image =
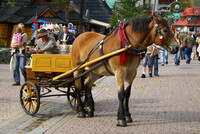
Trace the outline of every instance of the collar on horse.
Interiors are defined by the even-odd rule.
[[[126,48],[131,44],[128,39],[126,35],[125,26],[125,22],[121,22],[119,23],[118,32],[118,37],[120,41],[120,48]],[[146,49],[142,50],[139,50],[133,47],[133,46],[129,48],[128,48],[127,52],[130,54],[139,56],[137,55],[143,55],[145,54],[147,50],[146,47],[137,42],[133,39],[133,40],[136,44],[140,44],[139,45],[144,47]],[[126,52],[122,52],[120,55],[120,64],[125,64],[126,62]]]

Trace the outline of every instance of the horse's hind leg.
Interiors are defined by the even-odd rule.
[[[81,93],[80,93],[83,88],[83,84],[81,80],[82,79],[79,79],[75,81],[75,89],[77,100],[77,109],[78,113],[77,117],[82,118],[84,118],[86,115],[85,114],[83,102],[81,100]],[[74,77],[76,77],[81,74],[83,70],[81,69],[74,72]]]
[[[86,101],[87,99],[86,104],[86,110],[87,114],[89,117],[93,117],[94,115],[94,109],[95,111],[94,106],[94,102],[91,90],[94,82],[99,78],[99,75],[96,75],[92,73],[89,73],[89,75],[86,79],[84,84],[84,88],[86,92]]]

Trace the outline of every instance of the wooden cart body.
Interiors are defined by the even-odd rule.
[[[46,82],[49,80],[56,76],[57,76],[72,69],[71,60],[71,55],[65,55],[45,54],[33,54],[31,60],[30,65],[26,66],[27,76],[27,82],[24,83],[21,88],[20,93],[20,100],[22,107],[27,114],[32,115],[36,114],[38,112],[40,105],[40,98],[44,97],[59,96],[67,96],[68,101],[73,110],[76,110],[76,98],[74,86],[73,82],[69,84],[62,86],[59,87],[59,80],[58,81],[50,82]],[[73,75],[71,75],[67,78],[60,80],[60,82],[66,81],[73,78]],[[61,92],[61,94],[57,94],[51,93],[53,89]]]
[[[27,80],[32,82],[34,83],[38,82],[35,80],[39,79],[36,77],[39,77],[43,79],[48,78],[52,78],[55,76],[64,72],[66,72],[72,69],[71,60],[71,55],[64,55],[46,54],[33,54],[32,57],[32,59],[29,66],[26,66],[27,74]]]

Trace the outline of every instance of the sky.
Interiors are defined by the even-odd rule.
[[[106,2],[109,6],[111,9],[113,7],[115,0],[105,0]]]

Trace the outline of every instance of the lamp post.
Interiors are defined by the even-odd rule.
[[[196,26],[198,18],[198,11],[195,11],[195,35],[197,32],[197,26]]]
[[[171,7],[174,3],[174,9],[172,9],[176,12],[179,12],[182,8],[182,3],[179,1],[177,0],[173,2],[168,5],[168,10],[170,8],[171,11]]]
[[[171,3],[167,6],[167,9],[170,9],[170,11],[175,11],[175,12],[178,12],[182,10],[182,3],[179,1],[178,0],[173,1],[172,3]],[[166,18],[167,18],[167,11],[165,15]],[[171,21],[173,22],[174,19],[173,19],[173,17],[171,18],[172,20]],[[172,5],[173,5],[173,6]],[[172,8],[173,7],[173,8]],[[169,23],[169,22],[168,22]]]
[[[168,10],[169,8],[171,12],[171,6],[174,5],[173,11],[178,12],[182,10],[182,3],[180,1],[176,0],[174,2],[170,3],[167,7]],[[167,16],[167,11],[166,13],[166,18]]]

